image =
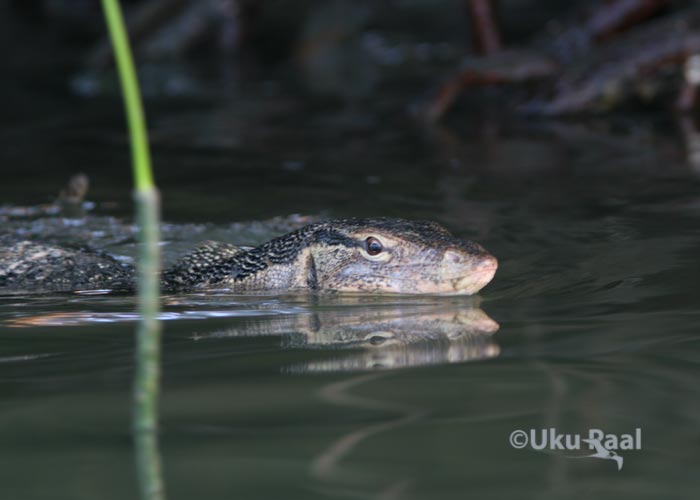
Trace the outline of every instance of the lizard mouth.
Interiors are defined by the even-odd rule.
[[[419,277],[410,277],[406,275],[406,266],[402,267],[398,275],[389,273],[372,275],[373,279],[383,278],[388,286],[381,285],[373,289],[358,287],[358,289],[345,288],[345,291],[378,291],[411,294],[471,295],[477,293],[493,279],[498,267],[498,259],[485,252],[477,257],[471,256],[471,261],[455,263],[451,262],[436,271],[434,275],[423,279]],[[417,265],[418,270],[423,269]]]

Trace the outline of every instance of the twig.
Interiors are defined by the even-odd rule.
[[[493,4],[492,0],[467,0],[467,4],[470,14],[475,46],[477,52],[483,55],[488,55],[496,52],[501,49],[501,40],[493,9]]]

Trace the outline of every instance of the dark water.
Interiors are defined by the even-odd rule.
[[[698,297],[700,237],[700,169],[692,163],[693,138],[684,124],[623,119],[618,122],[547,124],[492,120],[453,123],[427,131],[379,109],[307,107],[300,101],[255,90],[224,105],[195,104],[151,112],[157,175],[163,195],[167,259],[202,239],[215,238],[253,245],[307,219],[285,217],[295,212],[313,217],[379,215],[437,219],[460,236],[479,241],[500,259],[499,273],[478,298],[412,297],[346,297],[193,295],[164,298],[164,368],[161,445],[168,496],[173,499],[214,498],[691,498],[700,488],[700,346]],[[0,297],[0,491],[5,499],[135,499],[136,489],[129,420],[134,328],[134,299],[122,296],[71,294]],[[50,201],[71,172],[84,171],[92,178],[92,214],[80,223],[53,217],[3,220],[4,230],[60,240],[78,239],[129,257],[134,251],[126,151],[118,102],[77,103],[48,109],[46,117],[20,120],[2,133],[4,181],[0,193],[7,204],[32,205]],[[570,453],[513,449],[508,440],[513,430],[550,428],[585,435],[591,427],[618,434],[642,431],[642,450],[620,451],[625,464],[619,472],[613,460],[567,458]]]

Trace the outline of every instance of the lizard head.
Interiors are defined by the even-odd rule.
[[[308,247],[310,264],[307,268],[308,282],[323,290],[416,294],[474,294],[491,281],[497,269],[497,260],[478,244],[456,238],[444,227],[434,222],[377,218],[373,219],[345,219],[315,224],[306,228],[309,237]]]

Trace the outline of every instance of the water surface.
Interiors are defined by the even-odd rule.
[[[266,97],[251,89],[241,102],[154,110],[152,119],[157,175],[164,199],[164,253],[169,260],[200,240],[212,238],[255,245],[306,221],[329,217],[375,215],[436,219],[459,236],[477,240],[501,260],[496,278],[477,298],[190,295],[164,297],[164,366],[161,444],[168,498],[557,498],[687,498],[698,491],[700,455],[700,348],[698,299],[700,236],[700,179],[689,158],[682,125],[629,119],[616,126],[503,122],[454,123],[427,131],[402,118],[356,108],[341,110],[310,108],[288,96]],[[64,294],[0,296],[0,484],[4,499],[134,499],[136,492],[129,422],[135,301],[129,296]],[[49,216],[3,219],[4,231],[59,241],[82,240],[128,259],[135,251],[122,125],[108,118],[120,111],[116,102],[57,109],[39,124],[25,122],[1,135],[8,175],[0,190],[5,202],[14,206],[49,202],[71,172],[86,171],[91,177],[93,210],[80,222]],[[507,440],[513,430],[550,427],[579,434],[596,427],[617,434],[643,429],[642,450],[624,452],[624,468],[618,472],[612,460],[570,459],[562,454],[513,449]],[[43,148],[20,146],[39,137]]]

